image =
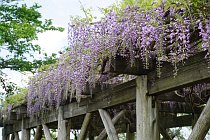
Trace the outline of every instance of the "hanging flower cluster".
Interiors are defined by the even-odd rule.
[[[110,11],[100,22],[93,23],[77,21],[73,24],[69,25],[68,37],[69,45],[69,51],[61,57],[56,66],[43,73],[38,73],[31,81],[29,86],[28,101],[28,110],[31,115],[42,110],[47,110],[53,107],[57,107],[70,98],[76,97],[79,100],[82,93],[86,91],[88,85],[88,89],[93,88],[100,78],[100,74],[102,69],[102,62],[107,59],[106,66],[110,67],[111,63],[111,60],[116,58],[116,56],[126,57],[130,59],[130,65],[134,65],[134,59],[141,61],[144,65],[143,69],[148,69],[150,64],[150,59],[153,59],[157,61],[157,67],[160,68],[163,62],[169,62],[174,65],[175,69],[177,63],[200,51],[204,51],[209,48],[210,40],[210,19],[203,17],[199,18],[195,18],[186,14],[186,9],[181,9],[177,10],[172,7],[170,9],[164,10],[163,6],[147,11],[142,11],[138,6],[129,6],[122,10],[120,14],[118,14],[114,11]],[[202,40],[202,47],[200,48],[191,44],[199,40],[200,37]],[[199,32],[199,37],[197,38],[191,38],[192,34],[194,34]]]

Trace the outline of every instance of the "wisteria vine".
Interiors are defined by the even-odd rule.
[[[30,81],[29,90],[27,97],[28,110],[29,114],[34,114],[42,111],[46,111],[61,105],[66,101],[75,97],[79,101],[82,94],[88,90],[86,89],[93,89],[96,83],[103,79],[101,75],[103,61],[106,60],[106,66],[109,70],[111,64],[111,60],[116,58],[117,56],[129,58],[131,67],[134,63],[134,59],[139,59],[144,65],[143,69],[148,69],[150,64],[150,59],[156,60],[158,70],[161,70],[162,62],[170,62],[174,67],[176,74],[177,70],[177,63],[184,60],[201,51],[207,51],[207,58],[210,50],[210,21],[209,17],[200,16],[198,17],[188,14],[186,8],[178,9],[171,7],[165,10],[163,5],[148,11],[143,11],[137,6],[129,6],[122,10],[120,15],[114,11],[110,11],[101,21],[94,23],[77,21],[69,24],[68,36],[69,46],[69,51],[61,56],[56,66],[53,66],[47,71],[39,73]],[[202,40],[201,46],[192,44],[200,40]],[[193,38],[196,33],[200,34],[195,38]]]

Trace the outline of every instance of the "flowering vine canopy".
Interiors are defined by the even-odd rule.
[[[177,71],[177,63],[184,60],[201,51],[206,51],[206,59],[209,60],[210,30],[210,20],[209,11],[197,12],[193,12],[193,1],[188,1],[187,6],[183,6],[180,2],[173,5],[167,6],[163,3],[159,6],[155,6],[149,10],[144,10],[138,6],[128,6],[117,11],[111,10],[98,22],[93,23],[88,21],[75,20],[69,26],[68,32],[69,50],[63,55],[60,58],[56,65],[44,72],[37,73],[29,84],[29,91],[27,97],[27,101],[29,114],[33,114],[42,111],[57,107],[66,101],[67,99],[76,97],[79,101],[81,96],[85,92],[88,86],[89,89],[94,88],[95,84],[99,82],[104,81],[101,75],[104,60],[107,60],[105,65],[108,69],[111,64],[111,60],[117,57],[122,57],[129,58],[131,67],[134,63],[134,59],[137,59],[142,62],[144,66],[142,69],[149,69],[150,61],[152,59],[156,60],[158,75],[160,74],[161,68],[163,62],[169,62],[174,66],[175,74]]]

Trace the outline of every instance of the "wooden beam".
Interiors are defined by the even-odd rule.
[[[160,126],[160,132],[163,137],[164,140],[172,140],[171,136],[170,136],[164,128]]]
[[[81,131],[79,135],[79,136],[78,140],[85,140],[86,136],[87,128],[91,119],[91,113],[87,113],[85,116],[82,126]]]
[[[131,66],[130,62],[130,58],[120,56],[116,56],[112,61],[110,67],[108,71],[107,70],[102,68],[102,73],[115,73],[120,74],[137,75],[144,75],[155,69],[156,65],[156,61],[150,59],[149,62],[150,64],[148,69],[145,69],[144,65],[145,65],[143,61],[142,63],[142,60],[138,58],[135,58],[133,63],[135,64]],[[103,64],[106,65],[106,63]]]
[[[40,125],[36,127],[36,132],[34,138],[34,140],[41,140],[42,136],[42,126]]]
[[[153,100],[151,96],[147,96],[148,89],[147,88],[147,77],[146,75],[142,75],[142,76],[137,77],[136,81],[137,85],[136,90],[136,135],[138,140],[159,140],[159,135],[158,120],[158,116],[157,105],[152,105]]]
[[[66,140],[66,121],[64,119],[64,113],[63,106],[61,106],[60,108],[59,106],[58,113],[58,140]]]
[[[113,125],[115,125],[120,118],[126,113],[126,110],[124,110],[120,111],[117,115],[116,114],[112,120]],[[107,132],[106,134],[106,129],[103,129],[101,133],[100,132],[99,136],[97,136],[96,140],[103,140],[106,136]]]
[[[192,115],[183,115],[185,116],[171,117],[160,117],[161,119],[160,118],[160,123],[163,128],[170,128],[179,127],[190,126],[192,125],[192,121],[193,121]]]
[[[177,113],[192,113],[194,112],[200,114],[203,108],[204,107],[194,107],[193,109],[192,105],[188,104],[190,103],[182,102],[175,102],[169,101],[171,102],[163,102],[159,103],[159,112]]]
[[[210,97],[206,105],[197,121],[192,131],[192,132],[189,137],[188,140],[203,140],[205,137],[210,127]]]
[[[68,120],[66,123],[66,134],[67,132],[66,137],[67,137],[66,140],[70,140],[70,136],[71,128],[71,120]]]
[[[46,140],[52,140],[50,133],[50,131],[47,125],[46,124],[42,124],[42,125],[44,132],[44,133]]]
[[[113,123],[112,122],[111,118],[108,113],[104,110],[103,109],[99,109],[99,113],[101,117],[103,123],[107,132],[109,139],[110,140],[118,140],[119,139],[115,128]]]
[[[203,52],[189,58],[186,62],[184,66],[180,63],[178,69],[178,73],[174,78],[174,73],[173,71],[174,67],[169,65],[163,67],[161,70],[164,75],[161,75],[161,78],[155,80],[153,84],[152,81],[152,80],[149,89],[149,95],[157,95],[162,93],[166,93],[172,91],[185,87],[198,83],[202,81],[210,81],[210,75],[208,65],[205,59],[204,58],[206,54],[206,52]],[[154,78],[156,74],[154,73],[156,72],[151,72],[149,75],[149,79],[155,79]]]

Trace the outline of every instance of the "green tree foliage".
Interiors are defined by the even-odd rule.
[[[41,54],[41,47],[31,42],[38,39],[38,34],[50,30],[63,31],[63,28],[57,27],[53,27],[51,18],[44,21],[41,19],[42,17],[41,13],[37,10],[42,6],[35,4],[30,7],[25,4],[20,4],[20,1],[14,0],[0,0],[0,54],[1,52],[0,59],[0,70],[7,68],[12,70],[25,71],[32,71],[37,68],[41,65],[55,63],[56,59],[55,60],[56,55],[54,54],[51,56],[44,55],[45,57],[41,60],[35,59],[33,54]],[[6,88],[8,85],[6,81],[5,76],[3,76],[1,71],[0,85],[7,93],[10,88]],[[9,84],[10,86],[13,84]]]
[[[6,55],[0,57],[0,67],[1,69],[5,68],[9,68],[14,70],[29,71],[30,71],[39,64],[40,64],[40,61],[36,60],[32,62],[27,60],[29,56],[32,57],[34,52],[39,52],[39,54],[41,50],[40,46],[36,45],[33,44],[32,41],[37,39],[38,32],[39,33],[41,33],[48,30],[57,30],[61,31],[64,29],[60,28],[57,28],[52,25],[52,20],[45,20],[44,23],[41,19],[41,13],[37,10],[41,7],[40,6],[36,4],[30,7],[29,7],[25,4],[21,5],[15,2],[7,1],[2,1],[0,7],[0,51],[6,53]]]

